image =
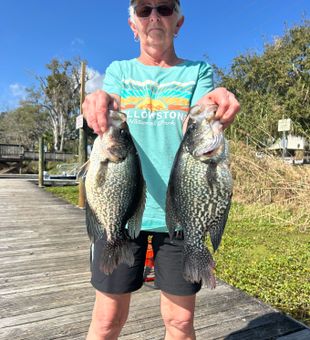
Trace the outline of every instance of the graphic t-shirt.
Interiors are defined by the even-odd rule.
[[[167,232],[165,220],[165,208],[166,192],[170,174],[174,159],[182,138],[182,124],[190,108],[204,95],[213,89],[213,75],[211,67],[203,62],[184,61],[176,66],[165,68],[157,66],[148,66],[141,63],[136,59],[131,60],[115,61],[106,69],[103,88],[107,93],[120,95],[121,99],[121,111],[127,113],[127,122],[141,160],[143,176],[146,182],[147,192],[147,198],[142,223],[142,230],[162,232]]]

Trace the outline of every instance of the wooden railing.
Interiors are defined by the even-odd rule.
[[[10,144],[0,144],[0,161],[8,161],[6,162],[12,161],[33,160],[35,161],[39,159],[39,152],[29,151],[25,150],[24,146],[20,145]],[[50,161],[62,161],[64,162],[73,158],[74,154],[70,153],[58,152],[45,152],[45,160]]]

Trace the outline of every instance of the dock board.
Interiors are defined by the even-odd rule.
[[[94,291],[89,282],[89,243],[86,231],[83,211],[53,196],[26,180],[10,179],[0,179],[0,339],[28,340],[68,339],[85,339],[89,323],[94,299]],[[205,288],[198,294],[195,322],[197,340],[216,339],[268,339],[297,340],[310,339],[310,330],[303,325],[223,282],[219,282],[217,289],[211,291]],[[142,339],[164,339],[164,329],[159,310],[159,291],[146,286],[133,295],[128,320],[120,336],[121,340]]]

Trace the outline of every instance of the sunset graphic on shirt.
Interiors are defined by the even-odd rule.
[[[132,109],[147,110],[153,112],[168,110],[172,110],[176,111],[178,110],[187,112],[190,104],[191,97],[195,83],[194,81],[183,83],[175,81],[163,84],[159,84],[151,80],[141,81],[132,80],[128,79],[123,81],[123,89],[121,95],[121,110]]]

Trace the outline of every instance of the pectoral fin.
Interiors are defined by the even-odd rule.
[[[89,160],[83,164],[80,168],[77,174],[77,179],[83,178],[82,179],[84,180],[88,171],[90,164],[90,160]]]
[[[110,163],[106,160],[101,162],[100,163],[99,169],[96,176],[96,185],[99,187],[103,186],[105,182],[106,178],[106,176],[108,168],[108,163]]]

